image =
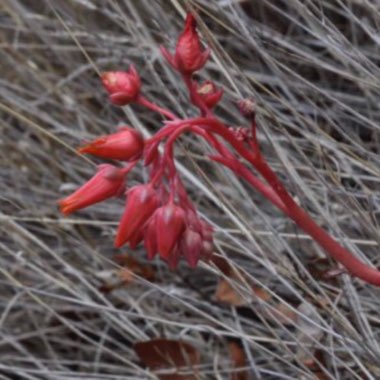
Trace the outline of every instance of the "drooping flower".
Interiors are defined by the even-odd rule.
[[[136,100],[140,92],[141,83],[140,78],[134,66],[135,65],[130,65],[129,71],[111,71],[103,73],[101,77],[103,85],[108,92],[109,93],[111,102],[117,105],[123,106],[128,104]]]
[[[156,192],[151,184],[143,184],[135,186],[128,191],[125,209],[121,218],[117,232],[114,245],[118,248],[127,242],[140,231],[159,205],[159,200]]]
[[[122,127],[119,132],[113,134],[102,136],[77,149],[81,153],[88,153],[102,158],[129,161],[127,160],[138,159],[141,155],[144,148],[144,141],[142,135],[137,131],[129,127]]]
[[[144,239],[144,246],[147,252],[147,256],[149,260],[153,259],[157,253],[157,242],[156,223],[155,216],[153,215],[150,219],[145,230]]]
[[[65,216],[77,210],[81,209],[109,198],[120,194],[124,188],[124,179],[125,175],[123,171],[120,169],[108,164],[103,164],[98,166],[98,171],[91,179],[69,196],[59,201],[58,202],[61,211]]]
[[[161,257],[165,259],[169,257],[180,240],[181,236],[185,229],[185,212],[183,209],[172,202],[170,202],[165,205],[157,209],[155,213],[156,233],[157,250]]]
[[[191,228],[187,228],[184,233],[181,242],[180,248],[183,255],[186,260],[191,267],[196,267],[197,264],[201,256],[202,252],[203,244],[203,240],[201,234]]]
[[[197,92],[198,94],[202,99],[205,104],[208,108],[212,108],[219,102],[223,95],[223,89],[218,89],[215,84],[211,81],[208,80],[197,86]]]
[[[204,51],[202,48],[199,36],[196,29],[196,21],[194,17],[191,13],[188,13],[185,23],[184,29],[177,41],[174,57],[163,47],[160,48],[163,55],[172,66],[184,74],[188,75],[202,68],[205,64],[210,54],[210,49],[206,48]]]

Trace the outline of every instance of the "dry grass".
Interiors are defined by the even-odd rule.
[[[109,201],[64,219],[57,211],[56,202],[93,174],[95,161],[77,155],[74,149],[80,141],[115,130],[117,123],[128,123],[148,134],[160,127],[160,118],[139,108],[119,109],[108,104],[96,72],[135,63],[144,79],[144,90],[149,97],[183,115],[195,112],[187,107],[186,94],[177,77],[160,56],[157,43],[171,44],[181,27],[185,7],[196,2],[156,0],[2,0],[0,7],[0,112],[1,118],[0,181],[0,374],[9,379],[152,379],[157,377],[140,364],[132,347],[135,342],[160,337],[185,340],[199,351],[201,358],[197,376],[201,379],[229,379],[233,370],[227,344],[234,340],[244,349],[250,379],[380,379],[379,314],[379,289],[343,275],[331,282],[317,277],[312,262],[325,254],[290,222],[226,170],[209,164],[202,153],[207,148],[188,136],[178,148],[178,162],[187,185],[200,210],[215,226],[217,251],[246,274],[246,282],[228,280],[246,301],[239,307],[219,302],[215,297],[216,284],[222,273],[216,267],[204,264],[194,271],[184,265],[176,272],[170,272],[161,262],[154,262],[155,281],[137,277],[132,284],[109,293],[100,291],[105,282],[112,282],[119,266],[113,261],[112,237],[123,206],[123,200]],[[219,113],[228,123],[238,125],[244,122],[232,104],[240,95],[252,95],[257,99],[261,142],[264,153],[292,193],[319,222],[363,260],[379,265],[380,164],[380,75],[379,5],[369,0],[280,0],[199,0],[202,34],[214,50],[213,60],[200,75],[213,78],[227,89]],[[274,313],[271,305],[287,304],[295,325]],[[136,170],[129,183],[144,180],[144,172]],[[259,298],[250,289],[249,280],[267,296]],[[144,264],[146,255],[141,247],[133,255]],[[314,369],[307,365],[317,351]]]

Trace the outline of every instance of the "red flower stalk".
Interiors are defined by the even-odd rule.
[[[210,49],[208,48],[202,51],[200,40],[196,28],[196,21],[194,17],[191,13],[188,13],[185,23],[184,29],[177,42],[174,58],[164,47],[161,46],[161,51],[163,55],[172,66],[183,74],[185,75],[189,75],[202,68],[205,64],[210,54]]]
[[[128,72],[122,71],[112,71],[103,73],[101,78],[104,86],[110,95],[110,99],[113,104],[122,106],[130,103],[136,101],[139,94],[141,85],[140,78],[134,66],[135,65],[130,65]]]
[[[193,73],[203,67],[210,53],[209,49],[203,50],[196,28],[196,23],[192,14],[188,14],[183,32],[178,39],[174,56],[170,55],[162,46],[161,51],[170,64],[178,70],[188,90],[190,102],[200,110],[200,117],[180,119],[174,113],[151,102],[140,93],[140,78],[132,65],[128,72],[115,71],[102,74],[102,81],[114,104],[122,105],[135,102],[170,119],[150,140],[144,143],[141,136],[128,127],[117,133],[101,137],[80,148],[80,152],[94,154],[103,158],[125,161],[142,158],[149,169],[150,183],[135,186],[128,191],[125,209],[122,215],[115,240],[115,247],[119,247],[128,242],[133,249],[143,240],[150,260],[157,254],[172,268],[176,267],[182,256],[191,267],[195,267],[199,260],[208,258],[213,252],[213,229],[209,224],[199,218],[178,175],[174,159],[174,143],[184,133],[193,133],[207,142],[214,150],[214,154],[207,156],[217,163],[224,165],[246,181],[308,234],[352,275],[360,278],[369,283],[380,286],[380,271],[364,264],[313,221],[311,217],[296,203],[267,163],[261,151],[256,135],[255,103],[250,99],[239,102],[240,112],[250,121],[250,128],[232,128],[219,120],[210,110],[219,102],[223,92],[210,81],[199,84],[191,77]],[[62,213],[67,214],[118,194],[124,187],[124,177],[138,161],[134,161],[119,169],[111,165],[102,165],[94,177],[71,195],[59,202]],[[159,148],[160,144],[166,144],[162,154]]]
[[[102,136],[77,149],[81,153],[87,153],[106,159],[111,159],[125,161],[134,160],[140,157],[143,151],[144,145],[144,141],[142,135],[137,131],[128,127],[122,127],[119,132],[113,134]]]
[[[120,221],[114,245],[117,248],[121,247],[139,232],[139,230],[143,228],[145,224],[157,208],[159,204],[159,200],[156,192],[150,184],[136,185],[127,192],[127,200],[124,212]]]
[[[212,81],[208,80],[197,86],[197,92],[204,104],[210,109],[214,107],[221,99],[223,95],[223,89],[218,89]]]
[[[98,166],[98,171],[94,177],[93,177],[81,187],[72,194],[58,202],[61,211],[65,216],[75,211],[100,202],[111,197],[118,195],[124,190],[124,181],[125,173],[120,169],[108,164],[103,164]]]

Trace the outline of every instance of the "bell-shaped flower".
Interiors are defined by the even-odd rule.
[[[109,198],[120,194],[124,189],[124,183],[125,173],[120,169],[108,164],[99,165],[97,173],[87,182],[73,193],[67,197],[58,201],[60,210],[63,214],[67,215],[75,211],[97,203]]]
[[[201,256],[203,247],[203,242],[201,234],[191,228],[187,228],[183,234],[180,246],[181,251],[186,260],[190,266],[194,268],[197,264]]]
[[[103,73],[101,77],[103,85],[108,92],[112,103],[121,106],[126,105],[136,100],[140,92],[141,83],[140,78],[134,66],[135,65],[131,65],[128,71],[112,71]]]
[[[172,250],[171,254],[164,260],[168,263],[169,269],[174,270],[176,269],[180,260],[181,256],[181,252],[178,246],[177,246]]]
[[[188,13],[185,23],[184,29],[177,42],[174,57],[163,47],[161,47],[161,51],[164,56],[172,66],[185,75],[189,75],[202,68],[205,64],[210,54],[210,49],[203,50],[201,44],[199,36],[196,29],[196,21],[194,17],[191,13]]]
[[[147,257],[150,261],[154,258],[157,253],[157,241],[156,226],[156,222],[155,213],[150,219],[145,230],[144,241],[144,246],[147,252]]]
[[[102,136],[86,144],[77,150],[81,153],[87,153],[106,159],[122,160],[125,161],[136,159],[140,157],[144,148],[144,139],[140,133],[132,128],[128,127],[122,127],[119,132],[113,134]]]
[[[197,92],[207,107],[210,109],[212,108],[219,102],[223,95],[223,89],[218,89],[212,81],[208,80],[197,86]]]
[[[180,207],[171,202],[170,202],[165,205],[157,209],[154,216],[155,217],[156,231],[157,251],[163,259],[167,259],[171,254],[176,246],[179,242],[186,226],[185,220],[186,216],[185,211]]]
[[[115,240],[114,245],[118,248],[135,236],[135,234],[143,228],[144,228],[145,224],[159,205],[159,200],[155,190],[151,184],[143,184],[135,186],[128,191],[127,196],[126,206],[120,221]]]

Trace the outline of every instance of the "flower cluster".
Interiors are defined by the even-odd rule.
[[[222,98],[223,92],[210,79],[200,83],[194,79],[193,74],[205,65],[210,55],[210,48],[203,49],[196,27],[194,14],[188,14],[183,31],[177,41],[174,56],[161,46],[161,52],[170,65],[178,72],[188,90],[190,103],[199,110],[199,117],[181,119],[171,111],[151,102],[142,94],[140,77],[132,64],[128,71],[113,71],[104,73],[101,79],[112,103],[119,106],[137,103],[165,117],[164,126],[147,141],[131,127],[125,126],[115,133],[100,137],[79,148],[79,152],[91,154],[101,158],[118,162],[114,165],[108,164],[100,165],[95,176],[72,194],[59,201],[60,210],[66,215],[109,198],[126,194],[126,203],[116,235],[115,247],[120,247],[127,243],[133,248],[143,242],[150,260],[158,254],[171,268],[175,268],[182,256],[192,268],[202,259],[207,259],[213,252],[213,229],[208,223],[200,218],[186,191],[175,165],[173,144],[184,133],[191,133],[200,137],[212,147],[215,153],[209,156],[210,160],[225,166],[247,182],[309,235],[351,274],[380,287],[380,271],[364,264],[342,246],[325,231],[296,203],[262,155],[256,133],[256,105],[252,99],[241,100],[238,104],[241,113],[249,123],[249,127],[233,127],[219,120],[212,111]],[[141,159],[149,173],[149,182],[126,189],[126,176]]]
[[[143,242],[150,260],[158,254],[172,268],[176,267],[183,256],[191,267],[195,267],[200,258],[207,259],[213,252],[213,228],[199,217],[194,206],[189,199],[175,168],[172,155],[168,153],[163,158],[158,151],[159,142],[145,141],[140,133],[128,126],[123,126],[116,133],[102,136],[79,147],[78,151],[96,156],[100,158],[125,162],[124,168],[106,164],[100,165],[95,176],[72,194],[59,201],[61,212],[66,215],[109,198],[126,194],[126,203],[117,232],[114,245],[117,249],[127,243],[132,248]],[[112,71],[103,73],[101,79],[112,103],[121,106],[133,103],[139,103],[163,114],[170,119],[174,119],[170,113],[150,102],[141,94],[141,81],[135,68],[132,64],[128,71]],[[204,65],[210,53],[208,49],[202,52],[200,40],[195,28],[195,19],[190,13],[187,18],[185,28],[177,43],[175,56],[173,57],[162,47],[165,57],[184,75],[189,76]],[[222,96],[222,90],[218,89],[212,81],[206,81],[200,84],[192,82],[198,97],[210,110],[218,103]],[[146,166],[150,166],[150,182],[132,187],[126,191],[126,176],[143,156]],[[169,174],[164,171],[167,166],[173,168]]]

